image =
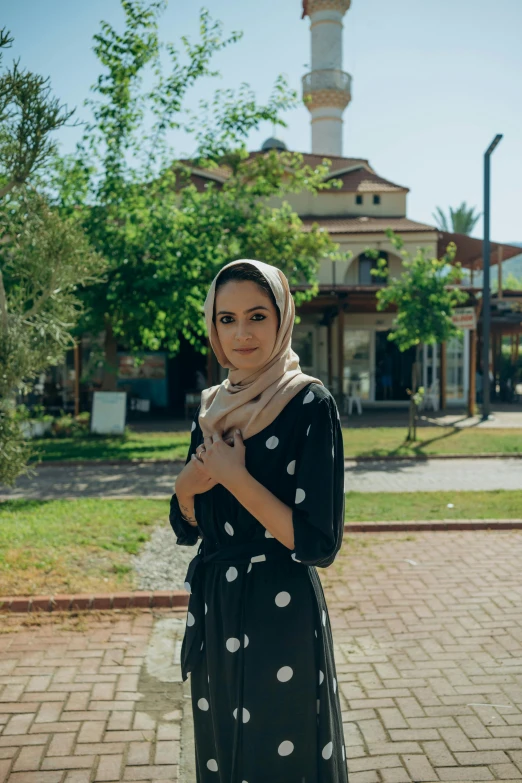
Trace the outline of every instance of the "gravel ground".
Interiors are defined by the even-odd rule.
[[[170,525],[156,528],[150,539],[139,554],[131,558],[135,573],[136,590],[179,590],[184,589],[185,578],[189,563],[196,554],[199,542],[193,546],[184,546],[176,544],[176,537]]]

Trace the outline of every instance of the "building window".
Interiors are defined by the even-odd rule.
[[[372,275],[370,270],[377,268],[377,260],[365,254],[361,254],[359,257],[359,285],[385,285],[387,282],[387,278],[379,276]],[[388,260],[388,254],[384,251],[379,251],[379,257]]]
[[[356,204],[358,205],[362,205],[363,203],[363,195],[359,194],[357,194],[355,198],[356,200]]]
[[[376,194],[374,195],[373,196],[373,204],[376,205],[380,204],[381,202],[381,196]]]

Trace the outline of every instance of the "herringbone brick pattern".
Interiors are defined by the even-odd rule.
[[[319,571],[326,594],[336,646],[336,660],[351,783],[428,783],[432,781],[522,781],[522,531],[481,530],[345,534],[343,549],[330,569]],[[183,626],[187,609],[80,615],[67,624],[52,617],[43,617],[35,627],[20,625],[32,621],[31,616],[0,617],[4,633],[0,634],[0,783],[87,783],[130,781],[196,783],[182,774],[183,738],[189,735],[178,673],[179,642],[167,637],[174,625]]]
[[[150,612],[136,612],[134,617],[115,614],[111,618],[86,614],[74,630],[57,630],[57,621],[51,617],[42,618],[42,626],[9,632],[15,618],[3,616],[0,620],[6,632],[0,638],[0,783],[84,783],[114,781],[179,781],[179,768],[181,717],[179,687],[177,683],[158,683],[146,673],[144,664],[154,619]],[[17,622],[28,620],[19,614]]]
[[[342,551],[330,569],[320,572],[328,603],[336,647],[336,658],[351,783],[402,783],[434,781],[522,781],[522,531],[441,531],[433,532],[361,534],[345,535]]]

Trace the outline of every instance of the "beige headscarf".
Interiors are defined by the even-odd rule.
[[[295,316],[295,306],[286,276],[278,268],[257,260],[241,259],[225,265],[212,281],[204,305],[205,319],[210,343],[220,365],[230,370],[228,376],[221,384],[202,390],[199,423],[204,436],[217,433],[224,439],[232,437],[235,428],[239,428],[244,441],[256,434],[270,424],[294,396],[308,383],[313,382],[324,385],[320,379],[305,374],[300,370],[299,357],[290,346]],[[214,308],[216,281],[223,270],[241,263],[248,263],[256,267],[268,281],[273,292],[280,314],[280,325],[272,352],[265,364],[253,372],[247,369],[237,369],[227,358],[223,350],[212,318]]]

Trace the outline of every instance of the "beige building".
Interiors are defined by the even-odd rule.
[[[368,160],[343,156],[343,114],[351,99],[352,77],[343,71],[342,34],[344,18],[352,0],[303,0],[303,17],[310,20],[311,42],[311,72],[303,76],[303,96],[311,116],[311,153],[304,153],[304,162],[314,167],[326,157],[332,162],[329,177],[341,180],[342,188],[316,194],[288,194],[287,199],[302,219],[305,231],[317,221],[351,257],[347,262],[324,261],[319,268],[319,295],[299,308],[300,323],[295,325],[293,345],[304,371],[320,378],[336,397],[341,410],[345,410],[348,396],[360,397],[363,407],[406,406],[409,399],[407,390],[411,385],[413,350],[402,354],[388,338],[394,315],[377,311],[378,280],[370,273],[374,262],[366,253],[370,247],[386,258],[390,276],[400,275],[403,261],[385,235],[388,227],[402,236],[405,250],[413,254],[420,245],[440,257],[451,239],[458,245],[458,260],[472,272],[466,284],[469,296],[468,307],[461,320],[468,323],[461,336],[444,345],[422,347],[421,383],[430,393],[432,401],[442,407],[470,407],[475,398],[476,367],[480,365],[479,332],[473,326],[479,312],[479,290],[473,286],[473,269],[482,269],[482,242],[466,236],[442,232],[433,226],[414,221],[407,216],[407,187],[387,180],[375,171]],[[181,413],[183,405],[198,398],[197,388],[221,382],[227,374],[210,351],[205,371],[205,358],[183,343],[180,355],[169,361],[164,353],[149,358],[159,364],[138,378],[128,376],[125,353],[121,353],[119,385],[152,404],[152,408]],[[226,170],[192,169],[191,179],[200,190],[209,182],[225,182]],[[521,253],[519,248],[492,243],[492,263]],[[270,137],[252,156],[261,155],[272,149],[286,149],[284,142]],[[200,382],[184,387],[184,379],[198,376]],[[493,336],[506,325],[492,321]],[[509,328],[521,330],[522,325],[518,322]]]
[[[478,352],[477,328],[470,328],[479,315],[478,289],[473,287],[473,270],[482,268],[482,244],[479,240],[439,231],[436,227],[414,221],[407,216],[407,187],[387,180],[375,171],[368,160],[343,156],[343,114],[351,99],[352,77],[343,71],[342,31],[344,19],[352,0],[303,0],[303,17],[310,20],[311,48],[311,72],[303,76],[303,97],[311,116],[311,153],[304,154],[304,162],[314,167],[326,157],[332,162],[329,177],[342,180],[342,188],[315,194],[288,194],[287,199],[303,221],[305,231],[315,222],[325,228],[343,251],[352,251],[349,262],[322,262],[319,272],[319,296],[299,309],[300,323],[294,327],[294,348],[300,357],[303,370],[319,377],[332,391],[344,409],[347,395],[359,395],[364,407],[408,405],[413,350],[402,354],[388,338],[394,315],[377,311],[378,280],[370,272],[375,262],[367,255],[368,248],[377,249],[387,261],[390,276],[400,275],[403,262],[385,233],[388,227],[402,236],[405,251],[414,254],[419,246],[440,257],[451,240],[458,246],[458,260],[472,272],[465,284],[469,295],[467,317],[463,334],[444,345],[422,347],[421,383],[440,406],[471,406],[474,399]],[[492,263],[519,253],[521,249],[492,243]],[[219,383],[227,374],[213,359],[208,366],[208,383]],[[282,141],[271,137],[254,156],[271,149],[287,149]],[[199,187],[204,187],[205,172],[199,171],[193,175]]]

